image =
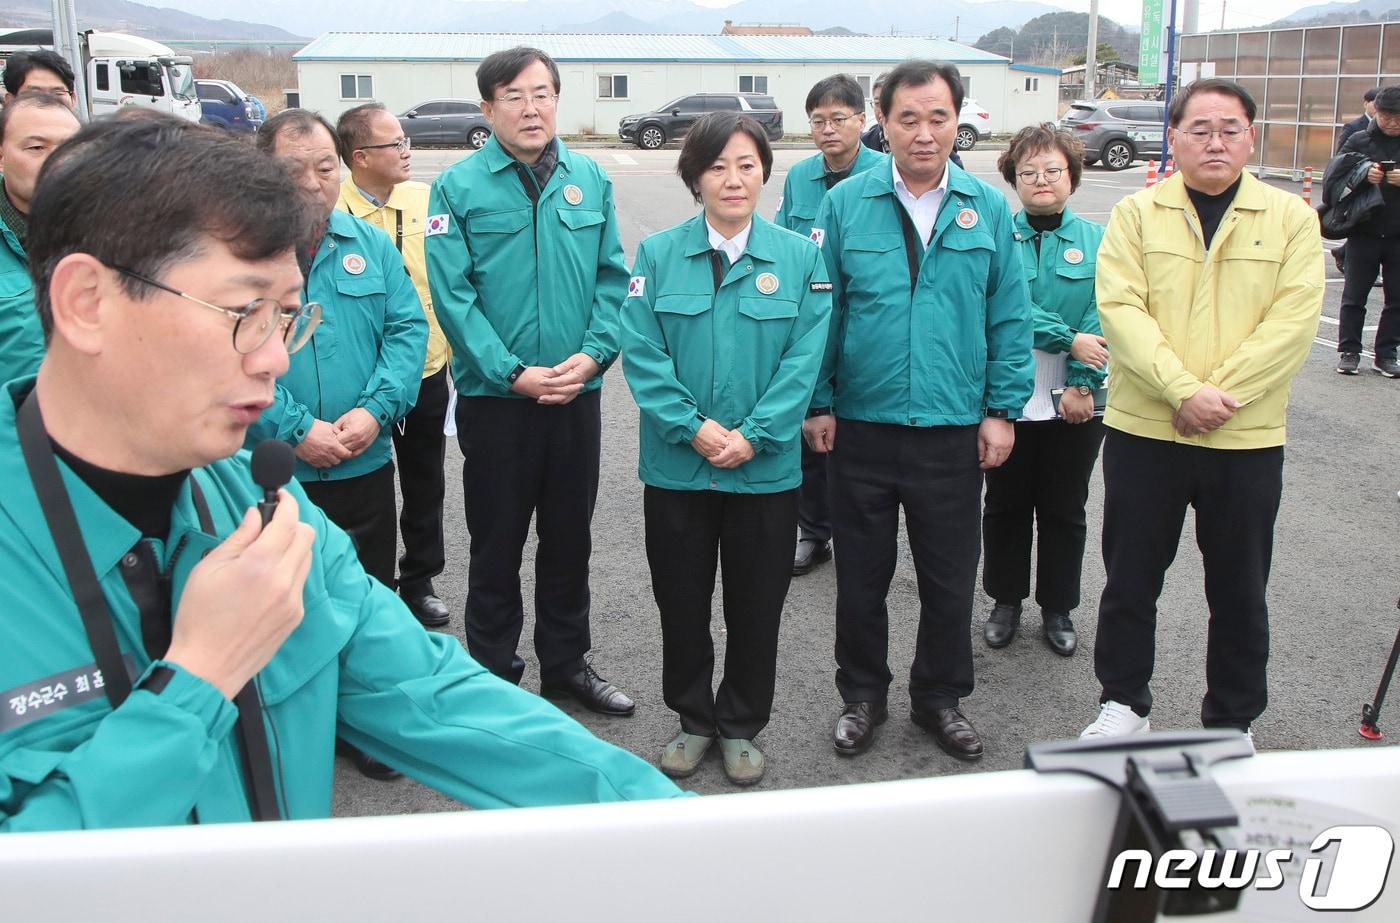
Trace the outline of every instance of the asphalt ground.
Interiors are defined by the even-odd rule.
[[[1400,473],[1394,459],[1400,443],[1400,384],[1371,372],[1369,354],[1356,378],[1333,373],[1341,279],[1329,258],[1326,301],[1316,343],[1294,383],[1282,500],[1269,593],[1272,627],[1269,708],[1253,729],[1259,749],[1309,749],[1371,746],[1358,737],[1360,705],[1373,697],[1400,621],[1396,611]],[[1036,608],[1030,600],[1019,637],[1005,650],[988,650],[980,635],[990,601],[979,592],[972,628],[977,686],[963,707],[984,738],[987,753],[980,762],[966,765],[946,755],[908,719],[907,683],[919,602],[907,541],[900,535],[900,559],[890,590],[891,715],[872,750],[854,759],[835,755],[829,733],[841,705],[833,680],[835,573],[830,564],[794,580],[784,609],[773,720],[756,741],[769,760],[762,789],[808,787],[1020,768],[1028,743],[1075,736],[1096,715],[1098,691],[1092,664],[1097,602],[1105,581],[1098,540],[1102,509],[1102,480],[1096,473],[1088,505],[1090,540],[1083,567],[1083,605],[1074,613],[1081,649],[1068,660],[1052,653],[1042,641]],[[593,527],[592,577],[594,662],[601,672],[638,700],[634,717],[610,720],[566,703],[563,707],[595,733],[654,762],[679,725],[661,700],[661,636],[643,547],[642,490],[636,476],[637,414],[619,367],[612,368],[604,385],[601,487]],[[1160,601],[1153,728],[1198,729],[1207,619],[1201,561],[1190,515]],[[623,241],[629,261],[642,237],[689,218],[696,209],[675,175],[676,150],[589,149],[588,153],[612,175]],[[337,765],[334,809],[338,816],[460,810],[461,805],[408,779],[385,783],[364,779],[342,758]],[[446,631],[461,639],[469,540],[462,513],[461,454],[449,439],[446,514],[448,568],[435,584],[456,615]],[[1119,173],[1089,167],[1070,205],[1084,217],[1105,222],[1118,199],[1144,185],[1144,165]],[[524,687],[538,689],[538,673],[529,640],[532,636],[533,550],[527,548],[522,576],[527,613],[521,652],[527,663]],[[730,792],[716,749],[684,787],[702,793]],[[787,168],[807,152],[780,149],[759,210],[774,213]],[[414,151],[415,178],[429,181],[462,151]],[[964,155],[968,169],[1014,197],[995,171],[997,152],[977,150]],[[714,627],[717,661],[722,664],[725,636],[717,588]],[[1382,712],[1380,724],[1400,737],[1400,703]],[[1375,289],[1367,320],[1368,347],[1382,299]]]

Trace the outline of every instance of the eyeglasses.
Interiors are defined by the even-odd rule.
[[[257,298],[241,308],[227,308],[207,302],[129,269],[113,265],[112,269],[130,278],[211,309],[221,312],[235,320],[232,339],[234,348],[239,354],[246,355],[256,351],[270,339],[275,331],[280,328],[288,354],[295,353],[310,340],[322,317],[322,308],[319,303],[311,302],[289,309],[273,298]]]
[[[1049,168],[1041,171],[1023,171],[1016,174],[1021,183],[1034,186],[1042,175],[1048,184],[1055,184],[1066,171],[1066,168]]]
[[[829,119],[819,118],[813,118],[809,120],[809,124],[814,131],[820,131],[825,129],[829,125],[837,130],[841,129],[850,121],[856,117],[853,116],[835,116]]]
[[[532,103],[535,109],[543,111],[554,108],[558,98],[558,94],[540,92],[528,96],[518,93],[513,93],[496,99],[496,102],[505,108],[514,111],[518,111],[524,109],[527,100]]]
[[[411,138],[404,136],[394,141],[385,143],[361,146],[356,150],[369,150],[393,148],[400,154],[407,152],[411,149]]]
[[[1179,135],[1185,136],[1193,143],[1199,145],[1206,145],[1214,135],[1218,135],[1223,143],[1230,145],[1240,142],[1247,133],[1247,129],[1236,127],[1229,127],[1220,129],[1206,129],[1202,128],[1187,130],[1175,129]]]

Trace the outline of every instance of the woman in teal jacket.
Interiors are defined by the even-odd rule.
[[[1075,215],[1065,203],[1079,183],[1083,167],[1083,144],[1070,134],[1046,122],[1020,130],[997,163],[1006,181],[1014,186],[1024,207],[1014,218],[1015,236],[1033,306],[1034,326],[1035,390],[1016,422],[1016,442],[1005,464],[987,472],[983,522],[984,550],[983,587],[995,603],[983,632],[988,646],[1005,647],[1014,638],[1029,585],[1033,522],[1039,525],[1036,599],[1041,608],[1046,642],[1055,653],[1070,657],[1078,646],[1070,612],[1078,606],[1086,527],[1084,510],[1092,471],[1103,437],[1102,419],[1095,412],[1096,397],[1103,385],[1108,355],[1098,320],[1094,289],[1095,257],[1104,228]]]
[[[641,412],[639,475],[645,486],[646,546],[663,633],[663,690],[665,703],[680,716],[681,732],[663,749],[661,769],[675,778],[692,775],[715,738],[720,740],[726,774],[735,784],[754,784],[764,775],[764,757],[752,741],[770,718],[774,690],[779,622],[790,579],[800,468],[799,435],[824,350],[830,311],[830,285],[816,243],[761,219],[754,210],[773,161],[763,128],[747,117],[725,112],[704,116],[688,134],[677,165],[681,178],[703,210],[698,216],[642,241],[621,313],[625,375]],[[723,569],[727,641],[724,675],[717,693],[712,693],[714,655],[709,623],[717,562]]]

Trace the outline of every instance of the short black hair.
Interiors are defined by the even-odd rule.
[[[561,80],[558,68],[553,59],[544,51],[528,46],[517,46],[488,56],[478,65],[476,76],[481,99],[489,102],[494,98],[496,90],[509,84],[520,73],[536,61],[545,64],[550,74],[555,93],[560,93]]]
[[[1388,114],[1400,114],[1400,86],[1391,86],[1381,89],[1375,100],[1375,105],[1378,112],[1384,112]]]
[[[342,113],[337,122],[333,133],[336,138],[340,155],[347,166],[351,166],[351,158],[354,151],[361,148],[369,142],[371,119],[376,112],[388,112],[387,106],[379,102],[370,102],[352,108]]]
[[[820,80],[811,89],[806,97],[805,110],[808,115],[824,103],[831,103],[845,105],[857,113],[864,113],[865,97],[860,85],[849,74],[841,73]]]
[[[1363,102],[1371,102],[1375,101],[1382,88],[1378,86],[1368,89],[1363,95]]]
[[[753,118],[736,111],[716,111],[705,115],[696,121],[684,140],[677,164],[677,172],[697,203],[701,201],[699,182],[701,175],[718,159],[731,138],[736,133],[746,134],[754,141],[763,169],[763,179],[766,184],[771,175],[773,156],[771,146],[764,130]]]
[[[1245,112],[1247,122],[1253,125],[1257,112],[1257,106],[1251,95],[1237,82],[1224,78],[1207,78],[1192,82],[1178,91],[1173,98],[1168,115],[1169,126],[1175,128],[1179,126],[1183,118],[1187,107],[1196,96],[1208,94],[1219,94],[1233,97],[1240,102]]]
[[[50,109],[61,110],[69,115],[77,122],[77,117],[67,102],[54,93],[40,89],[29,89],[22,92],[9,101],[0,111],[0,142],[3,142],[8,123],[15,113],[24,109]]]
[[[964,88],[958,68],[951,63],[917,59],[909,59],[899,64],[887,74],[879,95],[881,113],[890,119],[893,97],[900,86],[922,86],[940,77],[949,87],[953,97],[955,120],[962,107],[964,98]]]
[[[196,258],[210,239],[223,243],[240,259],[254,261],[272,258],[310,243],[320,220],[282,166],[222,130],[148,110],[95,119],[53,152],[41,170],[30,212],[29,232],[26,241],[36,306],[47,338],[53,326],[48,287],[56,265],[71,253],[87,253],[108,266],[122,266],[156,280],[174,264]],[[151,288],[124,275],[121,283],[133,298],[147,297]]]
[[[68,91],[73,92],[75,84],[75,75],[71,65],[64,57],[51,50],[42,49],[31,51],[19,51],[8,57],[3,73],[3,81],[6,91],[13,95],[18,94],[31,71],[36,68],[48,70],[58,75]]]
[[[285,134],[291,137],[301,137],[313,132],[317,126],[323,127],[337,147],[337,151],[344,159],[347,155],[341,148],[340,138],[335,127],[323,116],[318,112],[302,108],[286,109],[267,119],[259,129],[256,135],[256,146],[259,151],[266,154],[273,153],[279,136]]]

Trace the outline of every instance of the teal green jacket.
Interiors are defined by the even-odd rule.
[[[1032,313],[1015,247],[1011,213],[1001,192],[950,163],[949,186],[929,243],[919,259],[916,289],[911,293],[910,273],[891,168],[877,168],[837,185],[825,198],[812,233],[821,242],[833,285],[832,333],[812,403],[813,410],[831,409],[843,418],[913,426],[978,425],[988,410],[1002,410],[1015,419],[1033,392]]]
[[[819,250],[812,242],[754,215],[746,250],[715,292],[704,213],[642,241],[622,311],[624,373],[641,412],[639,478],[648,485],[677,490],[714,490],[736,493],[771,493],[795,488],[801,483],[800,432],[823,355],[830,315],[830,287]],[[739,432],[753,445],[753,459],[733,469],[714,468],[690,443],[706,418]]]
[[[510,378],[519,365],[551,367],[582,351],[605,369],[618,357],[618,311],[627,286],[627,273],[614,209],[612,182],[593,160],[570,151],[558,140],[558,166],[533,205],[511,158],[493,136],[479,152],[445,170],[432,185],[425,242],[429,281],[436,314],[453,350],[452,372],[457,390],[463,396],[513,396]],[[585,390],[601,388],[601,374],[586,383]],[[523,181],[535,183],[532,173]]]
[[[417,291],[394,244],[383,231],[344,212],[333,211],[308,275],[303,297],[322,304],[322,320],[309,343],[290,357],[289,371],[278,380],[274,403],[249,430],[245,444],[250,448],[263,439],[276,438],[298,446],[316,419],[332,423],[349,410],[361,407],[373,414],[381,428],[375,441],[359,455],[321,470],[298,459],[294,476],[301,481],[331,481],[366,475],[391,461],[391,427],[411,410],[417,399],[427,345],[428,325]]]
[[[489,673],[467,655],[456,637],[424,631],[393,592],[364,573],[351,541],[291,484],[302,517],[317,533],[304,593],[305,618],[258,676],[283,818],[323,818],[331,814],[335,737],[469,805],[482,808],[674,797],[682,792],[643,760],[598,739],[548,702]],[[238,711],[215,687],[173,664],[147,656],[138,613],[118,564],[142,536],[58,461],[101,586],[114,616],[117,640],[140,678],[160,664],[176,673],[160,695],[137,689],[115,711],[93,687],[96,664],[17,444],[14,397],[31,389],[26,378],[0,390],[0,544],[6,594],[0,620],[0,832],[186,824],[193,809],[202,823],[250,820],[234,723]],[[217,535],[201,532],[188,485],[176,503],[167,540],[155,543],[157,559],[172,571],[175,609],[193,566],[228,534],[261,495],[251,479],[246,452],[193,472],[210,507]]]
[[[1043,233],[1038,255],[1035,243],[1036,230],[1030,226],[1024,211],[1015,214],[1014,231],[1031,300],[1034,319],[1034,346],[1044,352],[1067,353],[1077,332],[1101,334],[1095,295],[1096,254],[1105,229],[1100,225],[1081,218],[1065,207],[1060,228]],[[1108,370],[1097,370],[1071,358],[1067,361],[1067,385],[1100,388]]]
[[[9,228],[0,223],[0,383],[36,373],[46,350],[42,326],[36,312],[32,283],[25,251]]]
[[[785,180],[782,199],[774,219],[776,224],[805,236],[809,235],[821,205],[828,192],[824,178],[826,170],[823,154],[819,153],[796,163],[789,171]],[[851,170],[851,177],[861,174],[874,167],[888,162],[888,155],[859,144],[858,153]]]

